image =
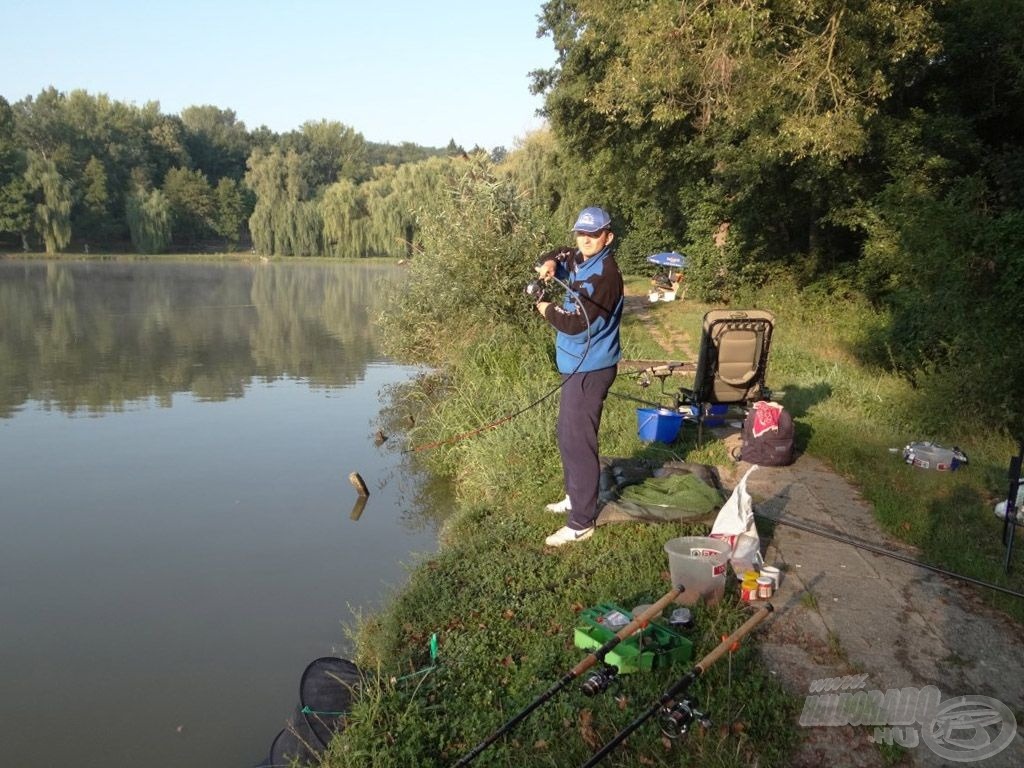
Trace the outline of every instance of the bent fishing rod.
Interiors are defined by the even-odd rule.
[[[586,345],[578,363],[572,372],[562,377],[560,383],[550,390],[525,406],[500,418],[468,431],[443,439],[410,448],[403,452],[412,453],[430,449],[457,442],[474,436],[488,430],[496,428],[539,405],[564,387],[569,378],[579,370],[589,352],[592,338],[591,333],[591,322],[581,296],[566,283],[554,276],[549,277],[564,289],[579,309],[585,321],[587,333]],[[526,294],[539,303],[544,297],[542,290],[534,287],[538,281],[533,281],[527,286]]]
[[[467,765],[489,746],[511,730],[535,710],[550,699],[598,662],[604,662],[605,656],[621,642],[647,626],[650,621],[660,616],[661,612],[685,591],[683,585],[678,585],[668,592],[646,610],[623,627],[610,639],[567,672],[562,678],[467,753],[455,764],[454,768],[460,768]]]
[[[593,768],[631,734],[655,714],[659,714],[664,724],[663,731],[670,726],[677,736],[686,733],[691,722],[696,719],[703,724],[711,724],[706,715],[695,708],[695,702],[685,695],[689,688],[705,671],[727,653],[733,651],[735,646],[775,609],[768,602],[714,649],[694,665],[692,669],[663,693],[659,700],[620,731],[580,768]]]

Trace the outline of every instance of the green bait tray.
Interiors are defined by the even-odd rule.
[[[678,662],[686,662],[692,658],[693,646],[689,639],[679,634],[659,620],[653,620],[643,629],[622,640],[606,654],[604,661],[616,667],[621,674],[664,668]],[[578,623],[574,631],[574,646],[586,650],[596,650],[613,638],[623,625],[609,625],[605,619],[617,612],[632,620],[632,613],[612,603],[602,603],[580,612]]]

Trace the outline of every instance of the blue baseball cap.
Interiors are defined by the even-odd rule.
[[[611,222],[611,218],[608,213],[599,207],[587,207],[581,211],[572,229],[574,231],[590,233],[596,233],[610,226]]]

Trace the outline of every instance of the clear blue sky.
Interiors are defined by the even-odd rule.
[[[298,128],[304,121],[327,119],[351,126],[369,141],[445,146],[451,138],[468,149],[473,146],[513,148],[514,141],[542,124],[535,114],[542,101],[529,93],[529,71],[552,66],[556,55],[550,37],[536,38],[541,1],[440,0],[430,3],[411,0],[180,0],[173,2],[130,0],[29,0],[5,3],[0,13],[4,36],[4,63],[0,70],[0,94],[12,104],[51,85],[64,93],[78,88],[139,106],[157,100],[164,114],[176,114],[188,106],[209,104],[234,111],[250,130],[264,124],[278,133]]]

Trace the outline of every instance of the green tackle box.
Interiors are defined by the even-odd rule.
[[[649,623],[645,628],[622,640],[606,654],[604,661],[616,667],[620,674],[663,668],[678,662],[686,662],[692,658],[693,647],[690,640],[676,632],[658,619]],[[597,650],[614,637],[623,625],[609,626],[607,619],[617,613],[624,615],[631,622],[633,618],[631,613],[612,603],[601,603],[580,613],[578,623],[574,631],[574,644],[578,649]]]

